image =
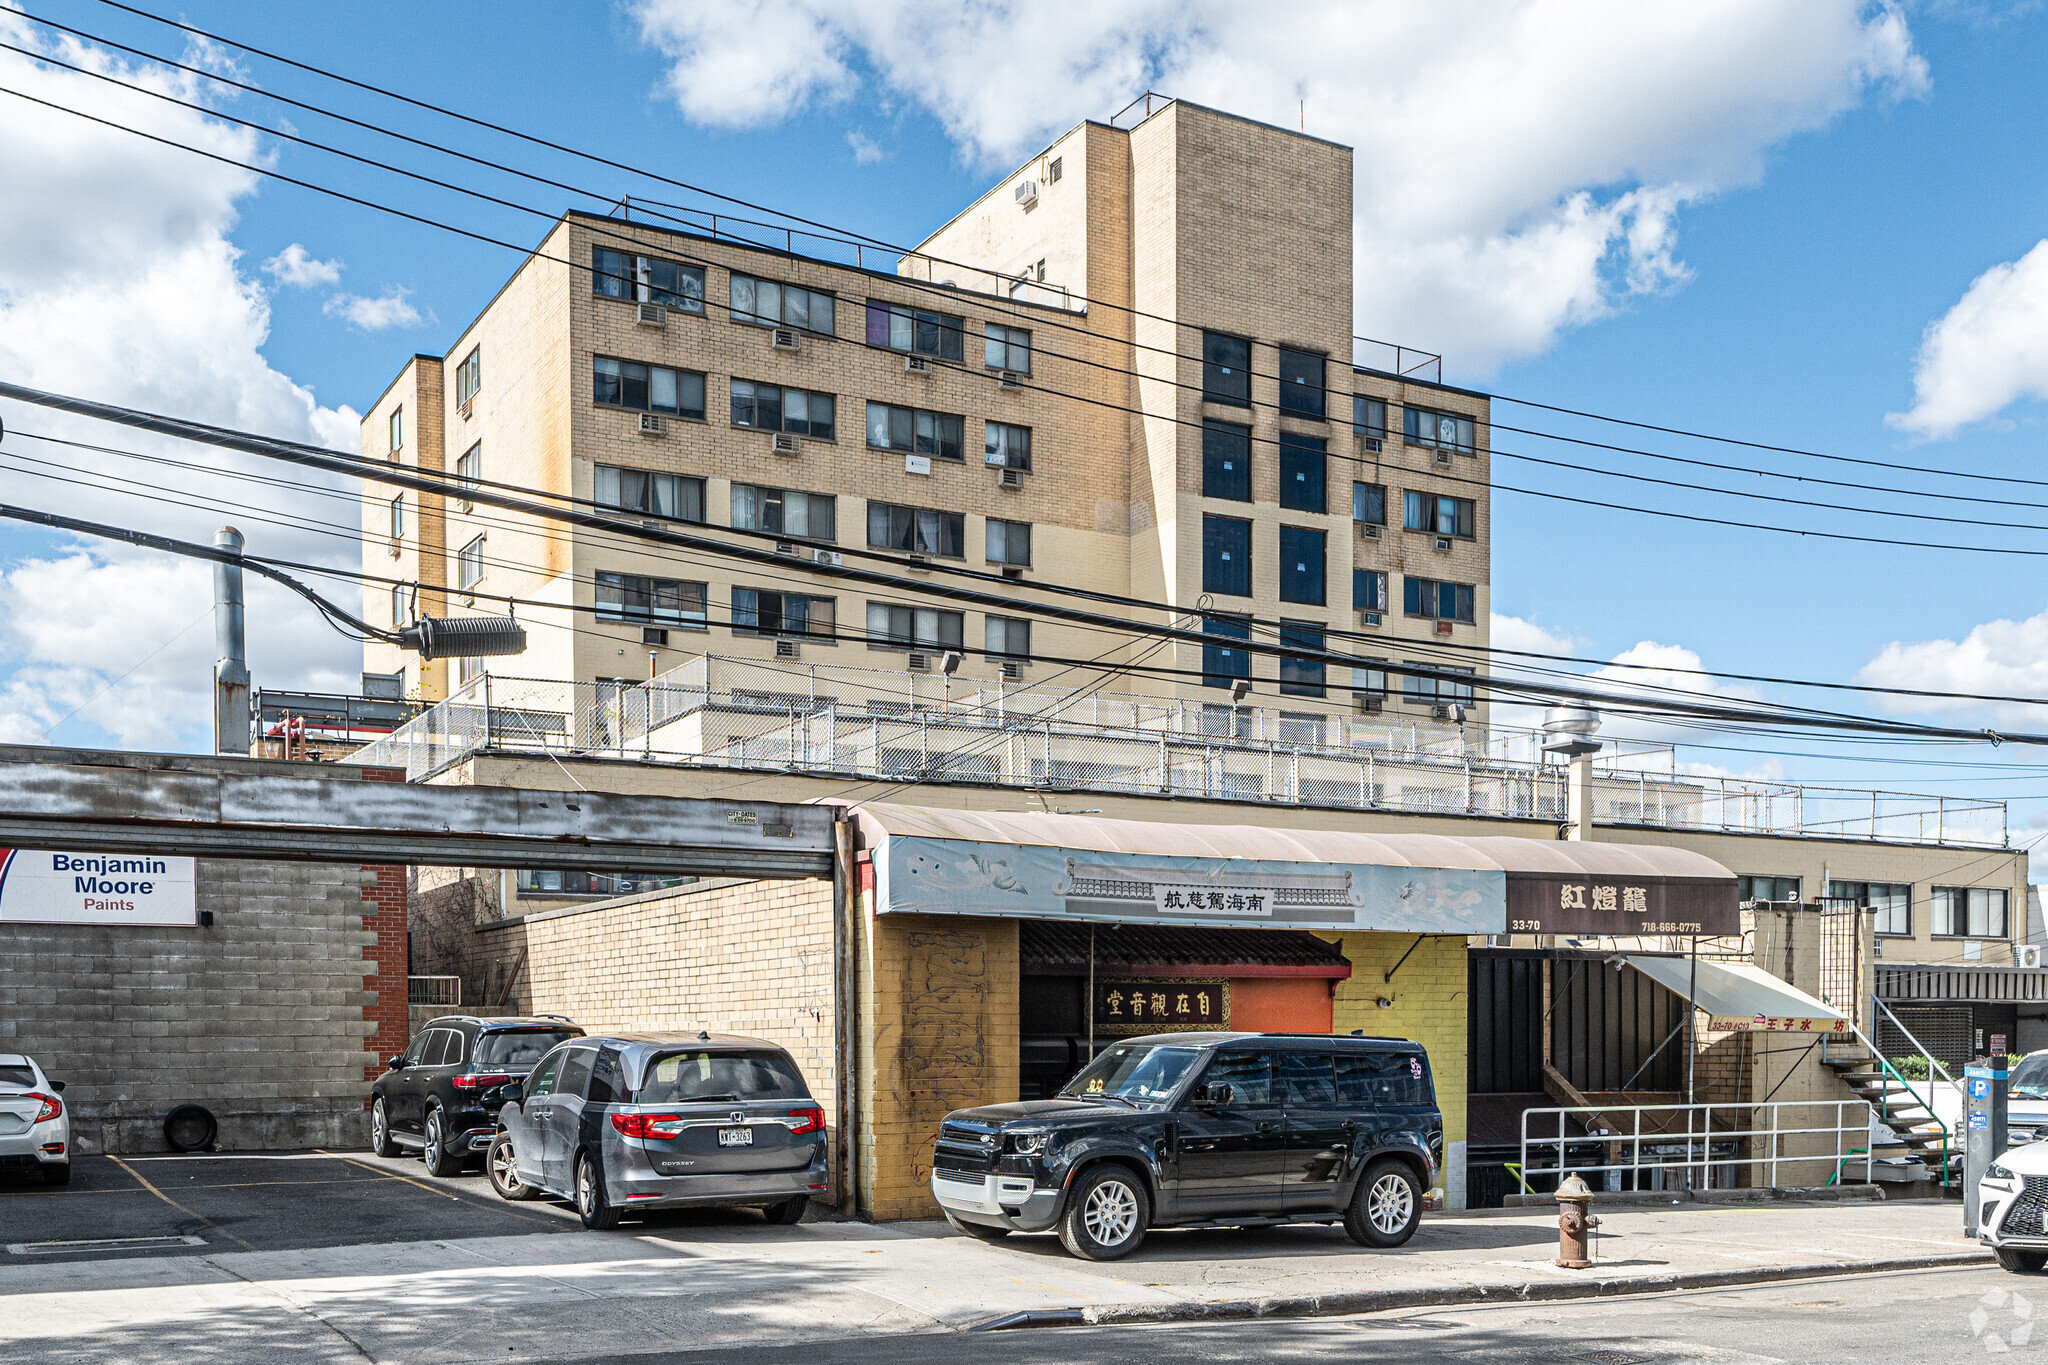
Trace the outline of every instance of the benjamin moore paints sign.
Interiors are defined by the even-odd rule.
[[[1112,922],[1231,925],[1335,930],[1364,929],[1443,934],[1501,933],[1506,930],[1506,878],[1500,871],[1135,854],[891,834],[877,859],[879,911],[1059,918]]]
[[[191,926],[196,924],[196,860],[190,859],[0,849],[0,922]]]

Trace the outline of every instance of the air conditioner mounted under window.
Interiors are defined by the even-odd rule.
[[[915,672],[929,672],[931,667],[930,657],[922,653],[910,653],[906,660],[906,665],[909,670]]]
[[[1441,552],[1449,552],[1453,547],[1452,538],[1439,536],[1434,539],[1434,550]]]
[[[1036,181],[1027,179],[1019,182],[1014,188],[1014,200],[1017,205],[1026,209],[1033,207],[1038,202],[1039,188]]]
[[[775,455],[793,456],[801,453],[801,442],[795,434],[778,432],[772,436],[772,450]]]
[[[771,335],[771,345],[775,350],[798,351],[800,343],[799,333],[793,328],[782,327],[773,329]]]
[[[998,373],[998,387],[1003,390],[1010,391],[1019,391],[1024,387],[1022,376],[1018,372],[1007,370]]]
[[[1358,532],[1361,539],[1370,540],[1380,540],[1383,534],[1380,525],[1364,522],[1358,522]]]
[[[1021,490],[1023,486],[1023,475],[1021,470],[1006,467],[1001,470],[998,481],[998,486],[1005,489]]]
[[[914,355],[905,357],[904,368],[906,373],[919,374],[929,374],[931,370],[930,361],[923,357]]]
[[[641,434],[646,435],[660,436],[665,434],[665,419],[662,415],[653,413],[640,413],[638,419],[638,429]]]
[[[667,308],[660,303],[642,302],[637,305],[636,324],[655,328],[665,328]]]
[[[775,657],[779,659],[796,659],[801,657],[800,642],[790,639],[777,639],[775,643]]]
[[[1454,460],[1452,453],[1448,451],[1438,451],[1433,455],[1432,462],[1435,467],[1449,468],[1453,466]]]
[[[1382,623],[1382,614],[1376,610],[1363,610],[1360,614],[1361,624],[1368,627],[1379,627]]]
[[[1023,676],[1023,662],[1014,660],[1000,662],[1000,675],[1006,681],[1020,681]],[[2035,949],[2037,956],[2039,950]]]

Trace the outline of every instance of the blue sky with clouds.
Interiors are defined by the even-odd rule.
[[[1668,8],[1581,0],[1299,5],[1277,15],[1219,1],[1006,6],[890,0],[291,6],[192,0],[176,13],[195,25],[687,182],[898,241],[916,241],[1053,133],[1152,87],[1357,146],[1357,331],[1444,352],[1446,378],[1520,398],[1755,441],[1943,471],[1882,470],[1641,431],[1500,403],[1496,449],[1556,463],[1497,458],[1502,485],[1743,522],[1731,529],[1499,492],[1494,521],[1496,642],[1684,669],[2033,695],[2048,691],[2048,561],[1771,534],[1757,524],[1953,545],[2047,549],[2048,517],[2040,400],[2048,391],[2048,246],[2048,184],[2037,175],[2048,119],[2037,93],[2048,22],[2033,6],[1742,0]],[[10,101],[0,131],[0,372],[34,384],[337,444],[411,351],[438,352],[502,282],[516,256]],[[207,588],[203,570],[0,528],[0,739],[203,746]],[[45,446],[10,433],[5,450],[92,471],[0,460],[4,498],[201,536],[232,515],[263,549],[348,563],[346,541],[262,520],[268,511],[350,522],[349,489],[262,490],[207,474]],[[83,0],[32,0],[30,13],[593,191],[704,203],[676,186],[503,139]],[[404,181],[0,53],[0,84],[515,243],[535,240],[543,220]],[[162,92],[553,211],[586,200],[467,166],[66,38],[0,4],[0,41],[138,80]],[[1729,770],[2022,797],[2048,792],[2020,750],[1886,750],[1914,766],[1739,752],[1764,742],[1694,756]],[[345,642],[259,589],[252,653],[259,684],[346,687],[355,658]],[[1855,484],[1844,488],[1602,452],[1560,436]],[[1874,510],[1856,514],[1627,481],[1592,468]],[[2048,728],[2038,709],[1964,708],[1927,714],[1976,725]],[[9,430],[105,440],[105,432],[5,408]],[[1941,501],[1930,492],[1992,496],[2020,506]],[[111,443],[205,464],[186,449]],[[1956,471],[2045,482],[1968,483]],[[2001,769],[1917,767],[1948,757]]]

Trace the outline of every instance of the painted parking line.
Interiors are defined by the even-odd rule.
[[[134,1179],[137,1183],[171,1207],[203,1224],[246,1250],[256,1250],[251,1244],[167,1196],[141,1174],[120,1157],[109,1154],[108,1158]]]
[[[386,1179],[397,1181],[427,1192],[476,1207],[552,1227],[559,1227],[563,1220],[521,1210],[510,1207],[507,1201],[499,1200],[489,1202],[470,1196],[467,1192],[430,1184],[418,1179],[382,1169],[357,1159],[323,1152],[322,1155],[330,1156],[348,1165]]]

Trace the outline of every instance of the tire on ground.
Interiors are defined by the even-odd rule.
[[[1999,1264],[2005,1270],[2015,1273],[2040,1273],[2048,1262],[2048,1252],[2010,1248],[1998,1248],[1995,1253]]]
[[[425,1140],[421,1155],[427,1174],[437,1177],[455,1176],[462,1168],[465,1160],[459,1155],[449,1153],[445,1147],[446,1136],[440,1110],[436,1107],[428,1110],[424,1133]]]
[[[574,1184],[574,1201],[583,1226],[592,1230],[603,1230],[617,1227],[621,1212],[607,1200],[601,1171],[595,1159],[586,1151],[576,1157]]]
[[[1399,1247],[1411,1237],[1420,1220],[1421,1189],[1412,1169],[1399,1159],[1384,1156],[1371,1162],[1361,1176],[1343,1221],[1347,1233],[1357,1245],[1378,1249]]]
[[[1108,1163],[1090,1169],[1076,1181],[1066,1209],[1059,1222],[1059,1237],[1068,1251],[1079,1258],[1102,1261],[1118,1259],[1135,1251],[1145,1238],[1151,1211],[1149,1195],[1141,1178],[1127,1167]]]
[[[502,1199],[517,1201],[533,1200],[541,1194],[538,1188],[518,1178],[515,1153],[508,1134],[501,1132],[495,1136],[486,1156],[486,1170],[493,1189]]]

